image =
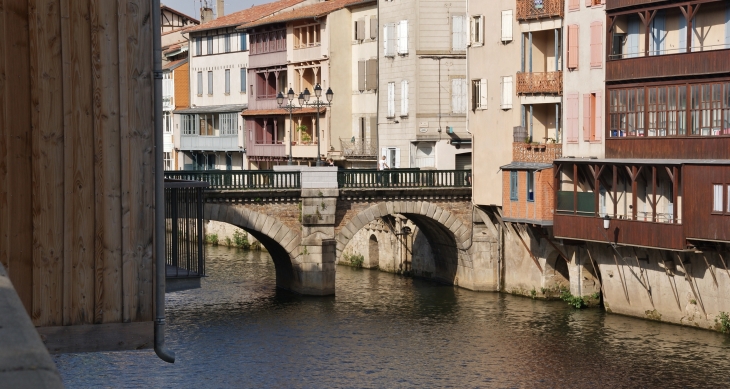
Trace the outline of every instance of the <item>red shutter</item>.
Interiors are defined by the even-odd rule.
[[[579,4],[580,4],[579,0],[569,0],[569,10],[577,10],[580,8]]]
[[[595,103],[595,126],[594,124],[595,132],[595,140],[599,142],[602,138],[603,128],[603,118],[602,120],[603,105],[602,92],[598,91],[600,92],[596,92]]]
[[[585,5],[586,7],[590,7],[592,2],[592,0],[585,0]]]
[[[602,42],[603,26],[602,22],[597,21],[592,23],[591,24],[591,68],[600,68],[602,65],[602,59],[603,53]]]
[[[583,141],[587,142],[591,140],[591,126],[593,119],[591,116],[591,94],[583,94],[583,120],[582,124],[583,134]]]
[[[579,51],[578,41],[579,25],[570,25],[568,28],[568,68],[573,69],[578,69],[578,62]]]
[[[566,96],[567,103],[566,108],[567,139],[567,142],[572,143],[578,142],[578,103],[579,95],[576,93],[571,93]]]

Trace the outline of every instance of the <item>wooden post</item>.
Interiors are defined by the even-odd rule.
[[[615,219],[617,216],[617,207],[618,199],[617,195],[618,179],[618,169],[616,165],[613,165],[612,168],[613,177],[612,188],[614,193],[613,198],[613,213]]]
[[[636,166],[631,166],[632,172],[631,178],[632,182],[632,220],[637,220],[637,194],[638,186],[636,180],[638,175],[638,171]]]
[[[652,198],[651,202],[652,208],[652,222],[656,222],[657,221],[656,214],[656,207],[657,203],[656,196],[656,187],[657,175],[656,166],[652,166]]]
[[[577,203],[577,197],[578,175],[578,166],[574,162],[573,167],[573,187],[574,185],[573,192],[574,210],[573,215],[577,215],[578,204]]]
[[[597,218],[600,214],[600,193],[599,170],[599,166],[595,165],[593,172],[594,178],[594,209],[595,215]]]

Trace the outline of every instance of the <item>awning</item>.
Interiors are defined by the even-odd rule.
[[[541,163],[519,162],[512,162],[512,163],[500,167],[501,170],[533,170],[538,171],[548,169],[554,166],[551,164]]]
[[[247,109],[247,104],[241,105],[228,105],[208,106],[194,107],[183,109],[173,111],[174,114],[188,114],[211,113],[239,113],[242,111]]]
[[[253,110],[246,110],[240,115],[245,116],[267,116],[284,115],[288,115],[289,113],[286,109],[281,108],[277,109]],[[317,112],[316,108],[307,107],[307,108],[296,109],[291,113],[294,115],[309,114],[313,114]],[[324,113],[327,109],[324,107],[320,108],[320,113]]]

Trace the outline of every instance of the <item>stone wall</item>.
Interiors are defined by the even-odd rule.
[[[519,142],[515,142],[513,145],[513,162],[551,163],[556,159],[562,158],[562,144],[531,144]]]

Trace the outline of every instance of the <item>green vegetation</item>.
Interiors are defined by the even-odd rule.
[[[251,245],[249,243],[247,234],[242,232],[238,230],[236,230],[233,235],[233,239],[235,246],[244,249],[249,249]]]
[[[537,294],[536,290],[533,288],[530,292],[530,297],[531,295],[532,299],[535,299]]]
[[[562,289],[560,294],[560,298],[565,301],[576,309],[582,309],[594,305],[594,301],[596,304],[600,299],[600,294],[597,292],[590,295],[581,297],[572,295],[568,289]]]
[[[207,234],[205,238],[206,243],[216,246],[219,244],[219,239],[217,234]]]
[[[349,263],[352,267],[361,268],[363,267],[364,261],[364,256],[358,253],[354,253],[350,254],[346,253],[343,253],[343,257],[345,261]]]
[[[719,327],[720,332],[730,334],[730,316],[727,312],[723,312],[721,311],[715,320]]]
[[[229,247],[233,246],[232,241],[230,237],[226,237],[225,240],[226,245],[225,243],[225,245]]]

